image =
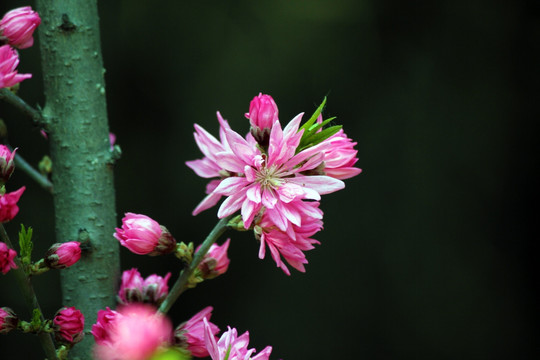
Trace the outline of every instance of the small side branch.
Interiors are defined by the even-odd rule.
[[[204,257],[209,250],[212,244],[227,230],[229,221],[232,217],[232,215],[222,219],[218,222],[204,241],[195,255],[190,265],[181,271],[180,275],[173,287],[164,301],[158,310],[163,313],[167,313],[177,299],[187,288],[189,279]]]
[[[15,163],[18,169],[20,169],[25,172],[35,181],[42,187],[46,190],[51,193],[53,192],[53,185],[51,181],[47,177],[42,174],[29,164],[26,160],[16,153],[15,156]]]
[[[9,103],[21,111],[21,112],[30,117],[35,125],[44,127],[46,124],[46,122],[40,111],[27,104],[26,102],[12,92],[6,88],[2,88],[0,91],[0,99],[5,101]]]
[[[35,309],[39,309],[40,313],[42,313],[30,279],[25,273],[22,265],[17,256],[14,260],[18,268],[16,269],[12,269],[22,291],[25,301],[31,312]],[[39,332],[38,337],[45,352],[49,360],[57,360],[56,350],[50,333],[43,332]],[[0,237],[2,241],[6,243],[9,248],[13,249],[13,245],[10,240],[5,230],[4,226],[0,223]],[[42,314],[41,319],[42,323],[46,322]]]

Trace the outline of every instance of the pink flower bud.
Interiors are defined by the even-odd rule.
[[[16,8],[6,13],[0,22],[0,40],[7,40],[8,44],[14,47],[21,49],[27,48],[32,46],[34,41],[33,38],[33,31],[40,25],[41,20],[37,12],[32,11],[31,6]]]
[[[13,311],[13,310],[7,307],[4,307],[0,308],[0,334],[6,334],[12,330],[17,328],[17,327],[19,320],[17,316]]]
[[[186,322],[182,323],[176,328],[174,333],[175,339],[175,344],[180,347],[189,350],[194,357],[208,357],[209,354],[205,344],[205,338],[204,317],[208,322],[211,334],[214,336],[215,341],[217,341],[216,335],[219,331],[219,328],[214,324],[209,321],[211,317],[213,308],[209,306],[199,312]]]
[[[70,307],[68,308],[64,307],[57,312],[53,320],[54,326],[55,336],[58,341],[63,342],[71,343],[73,344],[81,341],[84,335],[84,316],[79,310],[74,307]]]
[[[175,250],[176,245],[176,241],[165,227],[160,225],[156,221],[145,215],[130,213],[126,213],[122,221],[122,228],[117,228],[114,237],[120,241],[121,245],[127,248],[135,254],[143,255],[147,254],[153,256],[166,254]]]
[[[270,131],[275,121],[278,121],[278,109],[276,104],[271,96],[260,93],[258,96],[254,97],[250,104],[249,112],[244,115],[250,120],[251,128],[251,133],[258,142],[263,145],[267,145],[269,139]]]
[[[170,321],[162,314],[157,312],[155,308],[148,306],[131,304],[120,309],[113,320],[107,323],[107,331],[108,335],[106,341],[96,341],[96,345],[94,349],[94,354],[97,360],[147,360],[155,353],[158,348],[169,345],[172,333],[172,327]]]
[[[120,303],[125,304],[137,302],[143,302],[143,290],[144,280],[137,269],[133,267],[133,269],[124,271],[122,275],[122,280],[119,291],[118,295],[118,299]]]
[[[209,250],[201,262],[198,267],[202,273],[205,279],[211,279],[216,277],[226,272],[228,268],[230,261],[227,255],[227,251],[230,243],[230,239],[227,239],[225,243],[220,246],[216,244],[212,244]],[[200,247],[200,245],[197,249],[197,252]]]
[[[4,88],[11,87],[24,80],[33,76],[30,74],[18,74],[16,68],[19,63],[18,53],[9,45],[0,46],[0,88]]]
[[[144,280],[136,268],[124,271],[122,275],[122,281],[118,295],[119,303],[124,304],[139,302],[149,303],[153,305],[158,306],[162,303],[168,294],[168,287],[167,283],[172,273],[168,273],[164,278],[155,274],[151,275]]]
[[[19,189],[13,192],[4,194],[5,195],[0,195],[0,223],[7,222],[11,220],[15,217],[19,210],[17,204],[22,194],[26,190],[24,186]]]
[[[0,144],[0,183],[6,183],[10,177],[13,172],[15,167],[14,160],[16,148],[12,153],[7,146]]]
[[[158,306],[164,301],[168,294],[169,289],[167,284],[170,277],[171,277],[170,271],[164,278],[158,275],[154,274],[151,275],[144,280],[143,291],[144,302],[152,304]]]
[[[94,337],[96,344],[108,344],[110,341],[110,330],[116,320],[119,315],[118,311],[111,310],[108,306],[105,310],[99,310],[97,314],[97,321],[94,325],[93,323],[91,332]]]
[[[81,252],[80,243],[75,241],[63,243],[57,243],[52,245],[47,252],[45,256],[45,261],[46,265],[50,268],[57,269],[63,269],[71,266],[78,262],[81,256]]]
[[[5,275],[9,270],[13,268],[17,268],[16,264],[14,263],[14,259],[17,254],[15,250],[8,248],[8,247],[4,242],[0,242],[0,271]]]

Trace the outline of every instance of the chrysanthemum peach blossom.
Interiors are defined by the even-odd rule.
[[[97,359],[102,360],[146,360],[152,356],[161,346],[165,346],[169,344],[172,336],[172,326],[169,320],[162,314],[156,311],[153,307],[142,305],[131,304],[119,309],[119,313],[113,321],[109,324],[107,341],[96,344],[94,353]]]
[[[206,319],[211,333],[214,337],[215,341],[218,339],[215,336],[219,331],[219,328],[214,324],[210,322],[213,308],[208,306],[196,314],[186,322],[179,325],[175,330],[175,342],[177,346],[187,349],[195,357],[205,357],[209,356],[208,350],[206,349],[205,342],[205,327],[203,319]]]
[[[295,153],[302,135],[302,131],[298,131],[302,113],[296,117],[282,130],[280,123],[276,121],[272,128],[267,153],[262,153],[260,149],[230,129],[226,129],[225,133],[229,145],[232,151],[221,152],[216,154],[216,163],[227,172],[243,174],[244,176],[229,177],[222,180],[212,193],[227,196],[218,211],[218,217],[223,218],[240,210],[245,228],[249,228],[254,218],[264,206],[266,213],[281,230],[286,231],[290,223],[301,226],[301,219],[302,203],[293,201],[303,199],[320,200],[320,195],[331,193],[344,188],[344,182],[325,175],[305,176],[300,173],[315,168],[323,161],[322,151],[330,145],[325,142]],[[295,202],[294,207],[288,205]]]
[[[16,69],[19,63],[19,59],[18,54],[10,45],[4,45],[0,47],[0,88],[11,87],[20,82],[24,80],[32,77],[32,74],[19,74]]]
[[[240,336],[237,336],[237,329],[228,327],[228,331],[222,334],[221,338],[216,342],[212,332],[212,329],[205,317],[204,319],[205,331],[205,344],[212,360],[268,360],[272,350],[271,346],[266,347],[256,355],[252,355],[257,351],[254,349],[248,349],[249,339],[249,334],[247,331]]]
[[[290,226],[287,232],[284,232],[275,225],[266,213],[264,213],[259,223],[254,227],[255,235],[260,241],[259,258],[264,259],[266,252],[266,245],[269,248],[271,255],[277,266],[283,270],[287,275],[290,275],[290,271],[281,259],[282,256],[287,262],[287,263],[299,271],[305,272],[304,264],[308,262],[303,252],[313,249],[315,244],[320,244],[320,241],[309,238],[322,229],[323,224],[322,219],[323,214],[319,207],[319,202],[302,202],[304,206],[308,206],[311,211],[309,214],[303,212],[300,226],[294,225]]]

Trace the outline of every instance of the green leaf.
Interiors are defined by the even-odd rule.
[[[39,309],[35,308],[37,309],[33,309],[31,324],[34,329],[39,329],[41,325],[41,317],[42,315]]]
[[[316,120],[322,112],[323,109],[326,103],[327,99],[328,98],[324,97],[323,101],[319,107],[316,110],[309,120],[305,123],[299,128],[299,131],[303,129],[305,130],[310,128],[315,122]]]
[[[20,252],[21,262],[26,265],[31,264],[31,255],[33,248],[32,236],[33,234],[33,230],[30,226],[27,231],[22,223],[21,225],[21,229],[19,233],[19,240]]]
[[[182,352],[181,350],[173,348],[170,348],[163,351],[161,351],[157,353],[152,356],[151,360],[187,360],[191,359],[191,356],[186,352]]]

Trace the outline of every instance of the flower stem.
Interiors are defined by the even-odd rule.
[[[4,100],[11,104],[33,120],[34,124],[40,126],[45,126],[46,122],[42,115],[40,111],[36,109],[29,105],[23,100],[8,89],[3,87],[0,91],[0,99]]]
[[[22,291],[25,302],[31,311],[37,309],[42,313],[29,276],[26,275],[24,271],[23,266],[16,256],[14,260],[17,268],[12,270]],[[51,335],[51,334],[42,331],[37,334],[39,339],[48,359],[51,360],[57,360],[56,351]],[[5,230],[4,226],[0,223],[0,237],[2,241],[6,243],[9,248],[14,248]],[[45,324],[45,319],[41,314],[41,320],[42,324]]]
[[[163,313],[167,313],[178,298],[188,287],[188,283],[189,279],[204,257],[212,245],[228,228],[228,224],[232,216],[230,216],[220,220],[215,226],[206,238],[194,256],[192,262],[182,270],[179,277],[173,287],[164,301],[158,310]]]
[[[42,187],[49,192],[52,193],[53,189],[53,185],[51,181],[47,177],[43,175],[29,164],[27,161],[18,154],[15,154],[15,162],[17,167],[23,171],[35,181]]]

